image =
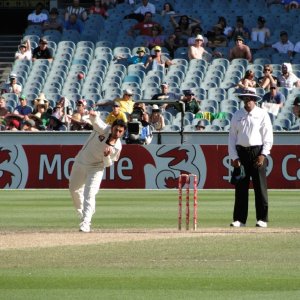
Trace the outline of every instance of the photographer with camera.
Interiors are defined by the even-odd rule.
[[[132,113],[130,114],[127,126],[127,131],[125,135],[125,139],[127,144],[136,144],[147,145],[151,143],[152,139],[152,131],[149,122],[149,116],[145,111],[145,107],[144,103],[138,102],[134,104],[134,107]]]

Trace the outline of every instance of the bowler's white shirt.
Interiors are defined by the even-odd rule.
[[[108,157],[104,157],[104,150],[108,145],[106,142],[111,132],[111,127],[105,123],[100,119],[99,115],[95,116],[90,116],[90,119],[93,126],[93,130],[89,137],[76,157],[75,161],[84,165],[92,167],[96,167],[102,169],[109,166],[113,164],[113,162],[118,160],[122,147],[121,141],[118,139],[116,143],[113,148],[114,150],[112,154]]]
[[[263,145],[262,154],[267,155],[269,154],[273,144],[273,133],[272,124],[268,112],[256,106],[249,114],[244,107],[237,111],[233,116],[231,122],[229,134],[229,146],[228,144],[229,155],[232,160],[234,160],[238,158],[236,147],[238,145],[245,147]]]

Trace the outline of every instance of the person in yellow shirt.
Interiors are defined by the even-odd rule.
[[[107,124],[112,125],[112,124],[115,120],[120,119],[127,123],[127,117],[125,113],[121,111],[120,110],[120,103],[115,101],[112,107],[113,109],[111,113],[107,116],[106,121]]]
[[[114,99],[114,102],[118,102],[120,105],[120,110],[121,112],[131,114],[133,110],[134,102],[132,99],[133,92],[129,89],[127,89],[123,91],[123,96],[122,98],[118,98]]]

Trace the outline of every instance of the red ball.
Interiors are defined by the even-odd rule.
[[[84,78],[84,74],[82,73],[78,73],[77,77],[78,77],[79,80],[82,80]]]

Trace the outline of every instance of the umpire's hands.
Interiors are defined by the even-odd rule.
[[[263,155],[259,155],[256,160],[255,163],[255,167],[259,167],[258,168],[262,166],[263,166],[264,160],[265,160],[265,156]]]

